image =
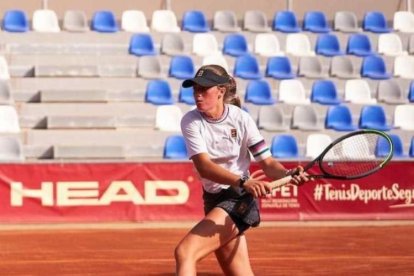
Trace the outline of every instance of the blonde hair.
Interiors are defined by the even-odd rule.
[[[203,66],[198,70],[205,69],[209,70],[220,76],[225,76],[229,78],[229,79],[228,83],[222,84],[218,86],[223,87],[225,88],[224,100],[224,103],[231,104],[232,104],[241,108],[241,101],[238,94],[237,93],[237,85],[235,79],[227,73],[227,72],[222,66],[214,64],[210,64],[212,65],[205,65]]]

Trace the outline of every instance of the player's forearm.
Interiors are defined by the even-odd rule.
[[[260,162],[259,163],[266,176],[270,178],[271,179],[279,179],[285,177],[287,169],[279,162],[275,159],[270,157]]]
[[[201,177],[217,183],[230,185],[234,186],[238,186],[239,184],[240,175],[237,175],[231,172],[212,162],[207,162],[209,163],[204,163],[203,165],[198,167],[196,166],[198,172]]]

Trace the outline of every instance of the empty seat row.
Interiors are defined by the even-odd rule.
[[[323,79],[307,83],[312,85],[306,89],[304,82],[299,79],[285,79],[279,81],[276,88],[266,79],[246,81],[245,87],[239,89],[239,95],[243,98],[245,103],[256,105],[273,105],[277,103],[284,103],[289,105],[306,104],[335,105],[342,103],[361,104],[370,104],[381,103],[389,105],[414,103],[414,82],[402,85],[394,79],[380,80],[374,88],[364,79],[353,79],[347,80],[338,88],[338,83],[330,79]],[[181,87],[180,79],[173,83],[165,79],[151,79],[142,83],[143,89],[138,91],[132,91],[127,100],[138,102],[147,102],[156,105],[182,103],[194,106],[193,89]],[[118,93],[116,88],[107,87],[106,90],[98,90],[90,88],[69,90],[63,88],[47,89],[41,87],[39,92],[35,91],[39,102],[86,102],[97,101],[103,102],[108,101],[109,97],[116,98],[114,93]],[[11,102],[11,88],[7,81],[0,82],[0,99],[4,98],[5,103]]]
[[[414,57],[411,56],[407,57],[399,56],[394,59],[393,73],[387,67],[386,61],[381,56],[375,55],[371,55],[363,58],[361,63],[360,72],[355,72],[354,66],[352,62],[346,59],[340,59],[332,60],[330,64],[332,77],[337,77],[350,78],[361,77],[376,80],[389,79],[393,77],[407,79],[414,79]],[[249,80],[254,79],[260,79],[264,77],[258,58],[253,55],[247,54],[236,58],[232,74],[236,77]],[[265,71],[266,77],[272,77],[278,79],[292,78],[296,75],[290,62],[286,57],[273,57],[268,59]],[[321,60],[316,57],[301,57],[298,69],[298,76],[309,78],[328,78]],[[334,69],[332,73],[332,68]]]
[[[317,33],[328,33],[333,29],[329,24],[327,16],[322,11],[309,11],[304,14],[303,22],[303,26],[300,26],[295,12],[291,11],[280,11],[275,14],[273,25],[274,30],[290,33],[305,31]],[[365,13],[362,24],[362,30],[378,33],[390,32],[387,23],[385,16],[382,12],[374,11],[370,11]],[[361,30],[358,25],[358,21],[356,16],[354,13],[347,11],[339,11],[335,13],[334,22],[334,29],[339,31],[350,32],[358,32]]]
[[[362,26],[359,26],[359,21],[355,13],[348,11],[337,11],[334,16],[333,21],[333,26],[331,26],[327,17],[322,11],[309,11],[304,14],[303,22],[303,26],[300,26],[296,15],[294,11],[278,11],[273,18],[273,30],[289,33],[292,33],[306,31],[317,33],[327,33],[333,30],[344,32],[359,32],[364,31],[376,33],[387,33],[393,31],[393,30],[403,32],[414,32],[414,14],[409,11],[398,11],[394,13],[392,29],[388,25],[387,20],[383,12],[379,11],[367,11],[362,18]]]
[[[293,64],[289,58],[285,56],[267,58],[264,71],[264,76],[280,80],[301,77],[313,79],[314,78],[328,78],[353,79],[362,77],[376,80],[397,78],[404,79],[414,79],[414,58],[410,56],[408,57],[400,57],[394,58],[392,66],[392,72],[388,67],[385,60],[380,56],[374,56],[363,57],[360,64],[352,60],[347,56],[336,56],[331,59],[327,67],[319,57],[301,57],[297,65]],[[247,70],[254,71],[257,67],[258,60],[254,58],[250,58],[252,64],[251,68],[246,66]],[[259,68],[260,71],[260,64],[258,64]]]
[[[236,65],[243,64],[242,69],[235,68],[235,76],[246,78],[260,78],[258,58],[252,53],[248,51],[246,41],[238,46],[227,46],[226,41],[240,40],[243,35],[230,35],[229,40],[225,39],[225,45],[223,49],[223,54],[236,57]],[[363,58],[360,76],[376,79],[386,79],[391,77],[387,71],[386,64],[382,56],[376,55],[368,48],[350,48],[352,53]],[[157,52],[150,36],[146,34],[135,34],[131,39],[129,53],[139,56],[148,55],[155,55]],[[414,78],[414,57],[408,56],[396,56],[394,62],[394,74],[396,77],[409,78]],[[291,53],[303,58],[307,57],[307,66],[315,72],[309,71],[317,75],[322,73],[322,62],[316,57],[311,57],[313,52],[310,48],[306,49],[298,49],[298,47],[303,47],[304,44],[297,41],[290,44],[297,49],[292,49]],[[193,52],[198,55],[205,56],[211,55],[220,56],[216,40],[208,43],[206,34],[198,34],[206,38],[193,45]],[[275,61],[286,62],[287,57],[283,58],[270,57]],[[346,66],[347,69],[353,66],[352,62],[345,65],[346,57],[345,61],[339,64]],[[289,65],[284,65],[287,70]],[[242,71],[248,71],[245,75]],[[210,45],[210,49],[206,48]],[[353,75],[355,72],[351,72]]]
[[[375,54],[380,54],[388,56],[393,56],[406,55],[409,53],[404,49],[402,41],[399,35],[395,33],[386,33],[378,35],[377,49],[373,48],[371,40],[367,34],[362,33],[352,34],[348,38],[346,48],[342,50],[338,37],[334,34],[322,34],[318,36],[315,45],[315,53],[326,56],[333,56],[346,54],[358,56],[365,56]]]
[[[161,149],[152,148],[152,152],[138,149],[135,154],[127,151],[135,148],[131,146],[122,146],[98,145],[54,145],[51,153],[48,157],[54,159],[95,159],[110,158],[114,159],[137,158],[154,158],[170,160],[188,160],[187,150],[185,144],[183,136],[179,134],[165,136],[163,145],[160,145]],[[313,133],[308,135],[306,139],[305,152],[301,153],[299,144],[295,136],[291,134],[280,134],[273,136],[270,145],[270,149],[273,156],[280,159],[314,158],[333,140],[328,134],[318,133]],[[3,149],[0,153],[0,162],[21,162],[29,159],[30,151],[30,146],[25,146],[18,137],[0,135],[0,147]],[[414,158],[414,137],[413,137],[407,150],[400,136],[391,132],[390,136],[392,140],[394,148],[394,158]],[[375,156],[382,157],[389,152],[388,144],[379,139],[375,147]]]
[[[280,134],[273,137],[271,144],[271,151],[273,156],[277,158],[289,159],[302,157],[300,152],[298,143],[296,137],[290,134]],[[316,158],[333,140],[328,134],[318,133],[308,135],[306,141],[304,157],[311,158]],[[394,153],[393,157],[395,158],[414,157],[414,137],[412,137],[409,148],[407,151],[402,139],[399,135],[392,133],[390,135],[394,148]],[[374,151],[376,157],[385,157],[389,152],[389,144],[382,137],[377,140]]]
[[[84,11],[80,10],[67,10],[64,15],[62,22],[62,28],[67,31],[80,32],[91,30],[98,32],[111,33],[119,31],[119,27],[115,16],[113,12],[109,10],[100,10],[95,12],[91,20],[91,25],[89,26],[88,20]],[[60,32],[61,28],[59,24],[59,20],[55,11],[47,9],[39,9],[34,11],[32,21],[32,30],[39,32]],[[177,32],[181,30],[177,25],[177,20],[173,11],[167,10],[155,10],[152,16],[152,22],[151,26],[152,30],[162,32]],[[16,9],[6,11],[3,18],[3,30],[10,32],[26,32],[30,29],[28,19],[26,13],[21,10]],[[150,30],[147,25],[147,21],[143,12],[138,10],[128,10],[123,12],[121,26],[124,31],[133,32],[149,32]]]
[[[225,55],[234,57],[246,54],[248,53],[266,57],[286,55],[299,56],[297,57],[318,55],[330,57],[341,55],[350,55],[362,57],[369,55],[376,54],[387,56],[397,56],[410,54],[414,54],[414,35],[410,36],[407,49],[403,44],[399,35],[395,33],[380,34],[378,37],[378,44],[375,48],[370,38],[365,33],[350,34],[346,40],[346,45],[340,45],[338,36],[334,34],[319,34],[316,39],[314,47],[312,44],[309,36],[304,33],[287,34],[283,46],[275,33],[258,33],[249,42],[245,33],[233,33],[227,34],[223,37],[223,41],[219,43],[217,37],[214,33],[198,33],[189,37],[181,35],[177,33],[167,33],[163,34],[160,43],[154,41],[154,35],[150,33],[137,33],[130,36],[129,43],[115,44],[119,54],[124,46],[126,54],[129,50],[130,54],[139,56],[144,55],[164,54],[168,55],[183,54],[193,54],[199,56],[206,56],[219,53]],[[69,42],[63,52],[62,48],[64,44],[58,42],[55,47],[63,53],[73,52],[79,54],[83,49],[79,47],[75,47]],[[19,51],[18,45],[11,43],[10,47],[10,51]],[[34,50],[43,44],[38,45],[30,45],[29,50]],[[48,43],[49,51],[54,50],[54,45]],[[86,54],[90,54],[90,47],[84,49]],[[191,50],[186,48],[191,44]],[[46,47],[42,53],[48,50]],[[97,44],[95,43],[88,43],[91,45]]]
[[[235,57],[249,53],[265,57],[285,55],[300,56],[314,56],[315,54],[329,57],[347,54],[362,57],[375,54],[379,54],[387,56],[397,56],[411,54],[414,52],[414,34],[410,39],[408,52],[403,46],[400,36],[394,33],[379,34],[377,49],[374,49],[371,40],[368,35],[363,33],[351,34],[347,39],[346,47],[342,48],[340,44],[339,39],[336,34],[319,34],[316,39],[315,46],[313,47],[309,38],[305,33],[287,34],[284,48],[282,48],[278,37],[272,33],[260,33],[255,35],[253,43],[253,47],[251,47],[246,35],[242,33],[237,33],[225,34],[222,45],[219,44],[215,35],[211,33],[203,33],[201,34],[195,34],[192,38],[192,53],[199,56],[204,56],[220,52],[226,55]],[[139,33],[131,36],[129,47],[130,53],[135,55],[158,54],[152,35],[148,33]],[[175,41],[177,51],[184,52],[184,41],[182,36],[178,34],[168,38],[172,41]],[[164,43],[162,40],[161,45],[161,50]]]
[[[299,144],[295,136],[291,134],[280,134],[273,137],[270,145],[270,149],[273,156],[279,159],[295,159],[303,157],[308,158],[316,158],[323,150],[326,146],[330,144],[333,140],[328,134],[317,133],[313,134],[309,134],[306,139],[305,152],[303,156],[299,149]],[[188,159],[184,139],[181,135],[174,135],[167,138],[164,150],[164,158],[171,159]],[[411,143],[407,152],[400,136],[396,134],[389,134],[393,142],[394,150],[394,158],[414,157],[414,136],[411,140]],[[382,137],[381,137],[375,146],[375,153],[376,157],[384,157],[389,152],[388,145]]]
[[[200,64],[190,55],[178,55],[169,57],[167,66],[157,56],[147,55],[140,56],[136,63],[132,60],[115,64],[105,64],[96,59],[84,64],[75,64],[71,61],[67,63],[56,64],[40,63],[41,58],[26,62],[27,72],[24,76],[45,77],[79,76],[96,77],[118,76],[127,77],[160,78],[170,77],[180,79],[191,77],[200,65],[211,64],[219,64],[232,73],[235,77],[248,80],[259,79],[266,77],[280,80],[301,77],[310,79],[335,78],[350,79],[362,77],[377,80],[394,78],[409,79],[414,79],[414,56],[401,56],[394,58],[392,66],[387,65],[386,61],[380,56],[374,55],[363,57],[360,62],[352,60],[346,56],[335,57],[330,60],[328,65],[318,57],[300,57],[298,64],[292,64],[292,59],[285,56],[268,57],[264,65],[259,64],[264,60],[259,60],[256,56],[248,54],[240,56],[230,61],[220,54],[203,57]],[[0,79],[10,79],[9,67],[4,57],[0,56]],[[168,75],[164,70],[168,65]],[[17,64],[15,68],[23,68]]]
[[[245,102],[257,105],[273,105],[276,101],[291,104],[304,104],[317,103],[325,105],[334,105],[343,102],[348,102],[358,104],[373,104],[378,102],[382,102],[388,104],[399,104],[408,103],[408,101],[413,102],[414,86],[411,81],[408,91],[404,91],[402,87],[393,79],[379,81],[377,87],[376,91],[371,91],[371,87],[365,79],[356,79],[346,80],[342,97],[336,84],[333,80],[326,79],[313,81],[309,94],[304,86],[303,82],[298,79],[286,79],[280,81],[277,89],[278,99],[275,98],[275,93],[267,80],[261,80],[252,80],[247,83],[244,95]]]
[[[329,129],[337,131],[352,131],[358,129],[374,129],[386,131],[396,128],[403,130],[414,131],[414,124],[411,118],[414,118],[414,105],[399,105],[395,107],[394,114],[388,114],[382,105],[363,105],[358,115],[346,105],[340,105],[332,106],[326,109],[326,114],[321,114],[322,111],[318,111],[313,105],[300,105],[294,107],[291,114],[287,114],[285,110],[278,106],[263,106],[259,109],[257,123],[259,128],[270,132],[277,131],[285,131],[289,129],[309,130],[316,131],[325,129]],[[387,115],[393,115],[393,125],[390,124]],[[356,115],[358,118],[358,122],[356,122]]]
[[[264,12],[259,10],[249,10],[244,13],[242,28],[238,24],[238,19],[234,11],[228,10],[219,10],[214,13],[212,28],[211,28],[203,11],[197,10],[190,10],[184,13],[181,27],[179,26],[177,17],[172,10],[154,10],[151,19],[151,29],[160,32],[178,32],[182,30],[192,32],[207,32],[212,29],[225,32],[237,32],[243,30],[255,32],[264,32],[272,30],[290,33],[304,31],[323,33],[330,32],[332,28],[326,15],[320,11],[309,11],[305,13],[303,20],[303,26],[299,26],[296,14],[292,11],[279,11],[275,13],[272,22],[272,27],[268,26],[268,20]],[[33,30],[43,32],[56,32],[60,31],[57,15],[53,10],[36,10],[33,14]],[[139,10],[127,10],[122,13],[121,20],[121,27],[123,31],[140,32],[148,32],[147,19],[144,13]],[[7,10],[3,18],[3,29],[10,32],[25,32],[29,30],[27,15],[23,10]],[[100,32],[115,32],[119,30],[115,14],[109,10],[99,10],[94,13],[92,20],[91,29]],[[363,17],[362,30],[378,33],[390,32],[385,15],[379,11],[367,11]],[[85,31],[89,29],[88,22],[84,11],[76,10],[67,10],[63,19],[63,29],[70,31]],[[348,11],[339,11],[335,13],[333,29],[346,32],[355,32],[360,31],[356,15]],[[404,32],[414,32],[413,24],[414,14],[408,11],[399,11],[394,13],[393,24],[393,29]]]
[[[43,110],[22,106],[19,115],[13,106],[0,106],[0,113],[1,133],[20,133],[21,127],[28,128],[40,128],[42,124],[45,129],[102,129],[135,128],[148,128],[163,131],[180,131],[180,122],[183,115],[182,109],[176,105],[162,105],[151,109],[145,108],[142,112],[126,113],[128,109],[123,113],[123,105],[118,105],[118,109],[111,112],[102,112],[102,108],[109,106],[107,103],[92,107],[88,104],[78,105],[78,109],[84,112],[73,114],[76,104],[39,105]],[[308,130],[316,130],[331,129],[337,131],[350,131],[358,128],[365,129],[376,129],[386,131],[396,128],[409,131],[414,131],[414,105],[397,105],[391,114],[387,113],[384,107],[380,105],[363,105],[358,111],[352,110],[346,105],[339,105],[331,106],[326,109],[318,110],[312,105],[300,105],[293,107],[291,112],[287,113],[282,106],[276,105],[272,106],[263,106],[259,109],[257,117],[257,124],[259,128],[271,132],[291,129]],[[84,114],[85,108],[92,108],[88,114]],[[393,121],[391,125],[391,115]]]

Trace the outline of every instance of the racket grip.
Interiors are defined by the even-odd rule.
[[[270,185],[271,183],[271,188],[273,189],[283,186],[287,184],[291,181],[292,177],[293,176],[289,175],[287,176],[282,178],[271,182]]]

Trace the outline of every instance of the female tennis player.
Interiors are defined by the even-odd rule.
[[[176,269],[177,275],[196,275],[196,263],[213,251],[225,275],[254,275],[249,260],[246,238],[244,232],[250,227],[258,226],[260,219],[259,211],[256,199],[271,192],[270,183],[264,179],[278,179],[286,176],[288,170],[275,159],[271,157],[271,153],[257,127],[254,121],[249,114],[240,108],[240,100],[236,92],[236,81],[220,65],[205,65],[196,72],[195,77],[184,81],[182,87],[193,87],[195,100],[197,108],[185,114],[181,122],[181,129],[186,142],[187,151],[201,179],[203,187],[203,196],[205,217],[183,238],[175,249]],[[297,185],[309,180],[301,167],[297,167],[300,173],[292,178],[292,182]],[[248,173],[252,155],[261,169],[252,174]]]

